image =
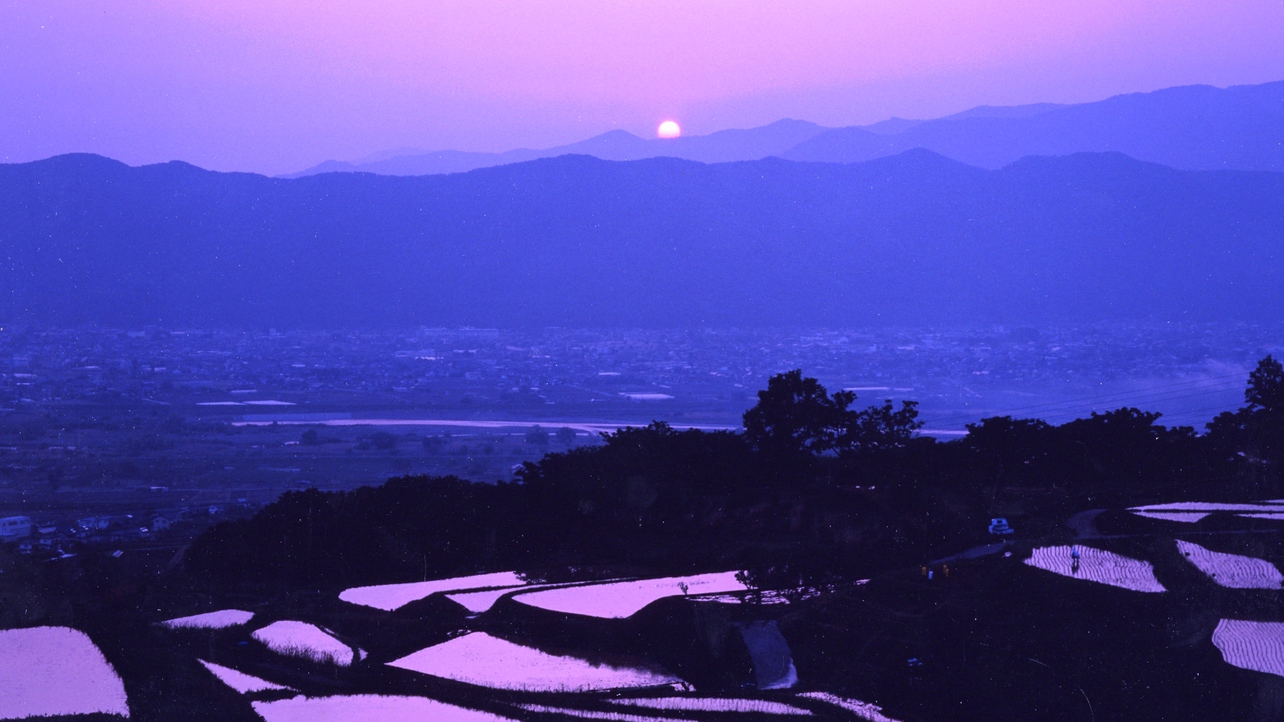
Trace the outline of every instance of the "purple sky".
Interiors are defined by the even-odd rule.
[[[97,152],[135,164],[180,158],[208,168],[276,173],[298,170],[327,158],[352,159],[390,148],[490,150],[557,145],[618,127],[649,137],[663,118],[678,119],[687,135],[757,125],[791,116],[834,126],[867,123],[890,117],[933,117],[981,104],[1090,101],[1118,93],[1195,83],[1224,85],[1284,80],[1284,1],[1264,0],[815,0],[809,2],[661,0],[472,0],[452,2],[421,0],[14,0],[0,5],[0,162],[25,161],[71,151]]]

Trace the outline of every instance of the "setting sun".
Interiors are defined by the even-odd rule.
[[[667,139],[678,138],[681,134],[681,129],[677,122],[670,120],[665,120],[657,127],[657,133],[658,137]]]

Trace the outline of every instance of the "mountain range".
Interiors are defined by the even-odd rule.
[[[617,162],[573,154],[446,175],[403,177],[338,172],[293,179],[207,171],[179,162],[133,168],[98,156],[72,155],[0,167],[0,321],[56,324],[383,327],[426,325],[625,327],[1095,322],[1114,319],[1276,321],[1284,314],[1284,172],[1178,170],[1111,152],[1025,158],[996,170],[973,167],[922,149],[846,165],[769,159],[708,164],[670,157]]]
[[[998,168],[1029,155],[1063,155],[1081,152],[1119,152],[1143,160],[1189,170],[1227,169],[1284,171],[1284,81],[1264,84],[1228,87],[1190,86],[1116,96],[1097,102],[1071,105],[1043,104],[1001,107],[982,106],[934,120],[890,119],[876,124],[833,129],[798,120],[782,120],[764,127],[742,130],[726,130],[702,136],[647,140],[618,129],[574,144],[541,150],[519,149],[503,153],[437,152],[406,151],[387,153],[355,163],[329,161],[289,177],[331,172],[365,172],[386,175],[419,175],[451,173],[574,153],[618,161],[669,156],[708,163],[753,160],[774,156],[801,161],[848,163],[887,157],[920,147],[977,167]]]
[[[481,168],[565,155],[587,155],[605,160],[626,161],[657,157],[675,157],[707,163],[742,161],[781,155],[803,142],[827,131],[824,127],[805,121],[786,119],[759,128],[725,130],[702,136],[689,136],[672,139],[644,139],[622,130],[611,131],[577,143],[540,150],[519,149],[501,153],[488,153],[455,151],[383,153],[356,163],[329,161],[299,173],[286,176],[292,178],[328,172],[365,172],[383,175],[424,175],[463,172]]]

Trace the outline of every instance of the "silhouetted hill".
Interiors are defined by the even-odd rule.
[[[788,119],[754,129],[724,131],[669,140],[646,140],[618,129],[578,143],[541,150],[521,149],[500,153],[390,151],[358,162],[327,161],[288,178],[331,172],[366,172],[387,175],[419,175],[452,173],[569,154],[584,154],[607,160],[636,160],[653,157],[675,157],[709,163],[753,160],[776,156],[799,161],[853,163],[894,155],[920,147],[972,165],[996,169],[1029,155],[1065,155],[1082,152],[1120,152],[1139,159],[1189,170],[1284,170],[1284,81],[1259,85],[1230,87],[1190,86],[1117,96],[1098,102],[1074,105],[1044,103],[1014,106],[980,106],[932,121],[893,118],[870,125],[828,129],[808,122]]]
[[[826,128],[809,122],[786,119],[759,128],[725,130],[702,136],[686,136],[675,139],[643,139],[622,130],[611,131],[577,143],[540,150],[519,149],[501,153],[485,153],[454,151],[402,154],[355,163],[328,161],[288,177],[294,178],[330,172],[365,172],[386,175],[424,175],[462,172],[487,167],[571,154],[588,155],[606,160],[637,160],[654,157],[675,157],[709,163],[751,160],[782,154],[807,139],[824,132]]]
[[[987,168],[998,168],[1028,155],[1064,155],[1079,152],[1120,152],[1139,159],[1191,170],[1234,169],[1284,171],[1284,81],[1267,84],[1220,89],[1208,86],[1191,86],[1117,96],[1099,102],[1076,105],[1044,104],[1003,108],[984,106],[936,120],[915,122],[896,119],[872,126],[836,129],[814,136],[782,155],[787,158],[806,161],[857,162],[892,155],[914,148],[926,148],[963,162]]]
[[[668,158],[619,163],[572,155],[457,174],[406,178],[330,173],[294,180],[209,172],[179,162],[134,168],[97,156],[71,155],[0,169],[0,321],[102,324],[384,326],[417,325],[701,326],[1072,322],[1135,318],[1241,320],[1278,319],[1284,310],[1284,173],[1178,171],[1112,154],[1027,159],[997,171],[977,169],[922,150],[860,164],[808,164],[777,159],[709,165]]]

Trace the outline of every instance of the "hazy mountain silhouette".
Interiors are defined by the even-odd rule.
[[[1017,106],[981,106],[935,120],[893,118],[870,125],[828,129],[805,121],[783,120],[763,127],[667,140],[646,140],[623,131],[614,131],[574,144],[541,150],[520,149],[502,153],[387,151],[355,163],[328,161],[287,178],[331,172],[366,172],[387,175],[419,175],[451,173],[568,154],[584,154],[607,160],[635,160],[652,157],[678,157],[707,163],[752,160],[775,156],[801,161],[851,163],[894,155],[916,148],[929,149],[953,159],[984,168],[998,168],[1028,155],[1064,155],[1081,152],[1122,152],[1135,158],[1189,170],[1234,169],[1284,171],[1284,81],[1260,85],[1231,87],[1191,86],[1117,96],[1099,102],[1073,105],[1043,103]]]
[[[708,165],[666,158],[621,163],[571,155],[457,174],[406,178],[330,173],[293,180],[210,172],[180,162],[134,168],[98,156],[74,155],[0,168],[0,320],[79,324],[390,326],[417,325],[703,326],[1088,322],[1106,319],[1277,320],[1284,311],[1284,173],[1178,171],[1111,153],[1029,158],[997,171],[978,169],[920,150],[860,164],[814,164],[777,159]]]
[[[1031,117],[1051,110],[1067,107],[1063,105],[1044,103],[1016,106],[978,106],[937,120],[950,120],[980,118],[1001,118],[1010,119]],[[852,127],[880,135],[892,135],[901,133],[916,126],[933,122],[929,120],[917,120],[894,117],[874,124]]]
[[[824,127],[804,121],[786,119],[758,128],[725,130],[702,136],[686,136],[675,139],[644,139],[622,130],[611,131],[577,143],[541,150],[519,149],[502,153],[485,153],[450,151],[379,154],[390,157],[374,158],[355,163],[327,161],[299,173],[283,177],[295,178],[330,172],[365,172],[386,175],[424,175],[462,172],[487,167],[571,154],[588,155],[606,160],[636,160],[654,157],[676,157],[708,163],[753,160],[784,153],[803,141],[826,131]]]
[[[906,121],[898,119],[873,126],[835,129],[810,138],[782,155],[793,160],[832,162],[857,162],[893,155],[915,148],[925,148],[963,162],[987,168],[998,168],[1028,155],[1063,155],[1079,152],[1121,152],[1138,159],[1191,170],[1234,169],[1284,171],[1284,81],[1267,84],[1220,89],[1209,86],[1192,86],[1117,96],[1099,102],[1076,105],[1039,105],[1007,107],[982,107],[932,121]]]

